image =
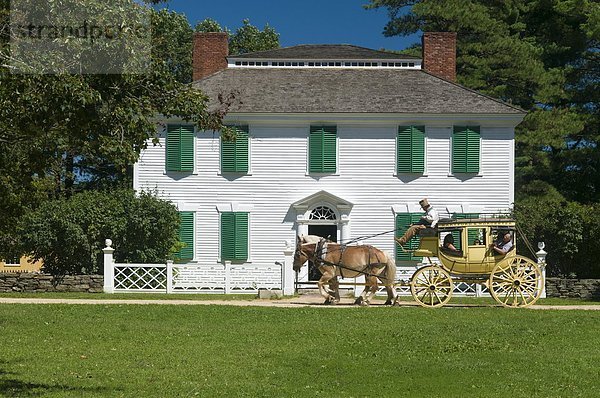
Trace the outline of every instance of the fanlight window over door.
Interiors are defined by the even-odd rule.
[[[319,206],[312,210],[310,217],[311,220],[336,220],[336,215],[334,211],[328,207],[324,206]]]

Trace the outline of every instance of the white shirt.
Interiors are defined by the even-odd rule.
[[[504,244],[503,240],[496,244],[496,248],[497,247],[506,253],[513,247],[512,239]]]
[[[426,220],[431,223],[431,228],[434,228],[437,224],[439,220],[439,216],[436,210],[430,205],[426,211],[426,213],[422,218]]]

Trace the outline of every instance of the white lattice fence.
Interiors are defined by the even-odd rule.
[[[474,296],[476,297],[489,296],[488,289],[483,285],[474,283],[458,282],[455,281],[454,285],[453,296]],[[397,273],[396,278],[398,283],[396,290],[400,296],[411,296],[410,285],[410,280],[417,269],[417,267],[397,267]],[[377,295],[386,295],[385,291],[383,287],[378,289]]]
[[[282,289],[282,267],[278,265],[268,266],[241,264],[231,264],[227,263],[223,266],[191,265],[172,265],[172,287],[170,287],[169,292],[208,293],[257,293],[259,289]]]
[[[167,287],[167,268],[165,264],[114,264],[113,291],[135,291],[158,292],[166,291]]]
[[[172,269],[172,291],[179,293],[191,293],[195,292],[200,293],[225,293],[225,268],[222,266],[214,266],[184,265],[175,264]]]
[[[170,262],[163,264],[118,264],[113,262],[114,249],[110,247],[113,242],[107,241],[107,246],[104,250],[104,291],[109,293],[118,292],[192,293],[247,293],[256,294],[259,289],[283,289],[284,275],[289,279],[289,275],[285,275],[283,269],[287,265],[291,270],[291,264],[278,263],[273,265],[234,264],[229,263],[212,265],[192,264],[174,264]],[[286,294],[293,293],[288,290]]]

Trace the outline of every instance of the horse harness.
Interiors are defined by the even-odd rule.
[[[379,262],[371,263],[371,246],[368,245],[369,261],[361,271],[350,268],[346,266],[342,263],[342,259],[345,249],[349,246],[342,244],[339,245],[340,254],[338,263],[331,262],[325,259],[328,253],[328,243],[326,239],[320,239],[318,243],[315,244],[315,251],[312,260],[316,265],[322,264],[339,268],[341,277],[345,278],[343,274],[343,269],[351,270],[367,276],[380,276],[364,271],[370,267],[381,267],[386,268],[389,264]]]

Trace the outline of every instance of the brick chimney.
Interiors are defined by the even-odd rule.
[[[423,69],[432,74],[447,80],[454,82],[456,81],[456,32],[424,32],[422,37],[423,59]]]
[[[200,79],[219,71],[227,68],[227,61],[226,57],[229,55],[228,40],[228,34],[224,32],[202,32],[198,33],[194,33],[193,40],[193,56],[192,60],[193,70],[193,81]]]

